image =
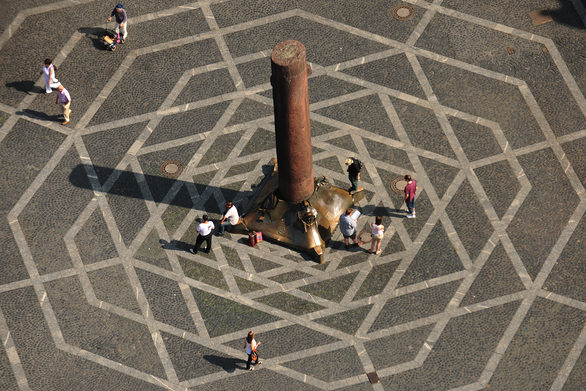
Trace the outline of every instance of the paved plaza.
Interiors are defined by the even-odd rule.
[[[129,14],[127,41],[111,53],[99,40],[115,2],[84,0],[0,0],[0,390],[97,391],[122,390],[426,390],[581,391],[586,389],[586,192],[586,10],[581,0],[201,0],[132,0],[123,3]],[[189,254],[202,214],[219,219],[225,200],[233,200],[242,213],[251,205],[276,153],[270,63],[271,48],[287,38],[304,43],[312,69],[309,84],[314,173],[348,189],[344,160],[351,155],[363,161],[360,232],[381,215],[386,229],[380,256],[368,254],[368,245],[346,249],[338,230],[328,245],[321,265],[305,254],[266,240],[253,248],[242,234],[214,237],[211,253]],[[71,123],[63,125],[55,92],[46,96],[40,71],[47,56],[55,61],[57,77],[72,95]],[[415,219],[406,219],[402,195],[392,190],[392,181],[410,173],[419,185]],[[248,372],[243,345],[248,330],[255,330],[263,364]]]

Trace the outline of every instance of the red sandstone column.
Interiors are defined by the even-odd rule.
[[[274,110],[279,183],[279,194],[284,200],[296,203],[307,199],[313,194],[314,188],[311,136],[309,116],[308,84],[307,79],[310,69],[306,61],[306,49],[300,42],[292,40],[280,42],[274,49],[271,56],[272,70],[271,82],[273,87]]]

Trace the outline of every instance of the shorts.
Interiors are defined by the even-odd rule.
[[[379,234],[381,235],[373,235],[372,238],[378,240],[382,240],[384,236],[382,235],[384,234]]]
[[[350,235],[344,235],[343,233],[343,237],[346,239],[353,239],[353,241],[356,237],[356,232],[354,232]]]

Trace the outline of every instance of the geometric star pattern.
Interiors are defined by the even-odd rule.
[[[0,147],[18,148],[17,134],[42,134],[47,151],[38,161],[34,177],[26,179],[4,212],[10,231],[4,242],[14,244],[18,254],[5,253],[24,265],[23,274],[0,284],[0,333],[5,349],[6,389],[42,389],[31,340],[43,345],[40,356],[83,360],[68,382],[58,376],[44,385],[56,389],[97,389],[101,387],[184,390],[246,388],[248,382],[284,389],[535,389],[579,389],[586,341],[583,246],[585,198],[582,155],[571,152],[570,144],[583,142],[586,132],[586,99],[552,39],[456,10],[438,1],[407,0],[417,15],[412,21],[391,23],[402,31],[390,34],[322,12],[308,2],[257,2],[250,9],[233,1],[201,1],[130,17],[128,42],[113,53],[99,53],[107,77],[93,81],[96,94],[80,97],[83,87],[66,76],[73,62],[92,52],[91,32],[78,30],[64,42],[54,60],[64,83],[73,85],[73,127],[62,126],[42,114],[42,98],[33,93],[1,105]],[[380,257],[371,256],[361,249],[344,250],[339,231],[328,245],[326,263],[320,266],[303,254],[266,241],[252,249],[236,234],[214,239],[211,253],[193,255],[185,251],[195,240],[195,228],[203,211],[220,218],[219,205],[232,198],[242,213],[254,200],[264,167],[275,154],[269,53],[277,42],[293,37],[305,44],[313,72],[309,80],[314,172],[347,187],[344,158],[356,155],[364,164],[361,231],[379,214],[387,228]],[[547,88],[536,89],[533,70],[522,64],[477,61],[493,54],[488,43],[484,53],[472,52],[469,45],[479,33],[507,38],[522,50],[540,54],[568,98],[564,113],[556,112]],[[417,219],[404,219],[402,197],[392,193],[391,180],[408,172],[418,180]],[[74,3],[64,2],[22,11],[0,38],[0,48],[7,51],[28,17],[63,10]],[[242,339],[251,328],[262,342],[263,369],[248,375],[243,368]],[[184,36],[147,34],[175,23],[198,25]],[[532,380],[530,370],[508,371],[511,366],[527,361],[548,366],[547,374]],[[166,160],[178,160],[184,167],[177,179],[163,176],[161,166]],[[375,371],[382,382],[371,386],[366,374]],[[98,385],[79,377],[85,371],[100,379]],[[453,35],[440,35],[444,23],[451,23]],[[537,340],[550,337],[554,354]],[[37,333],[28,330],[26,324],[45,324]],[[8,303],[30,303],[26,312]],[[564,114],[573,127],[554,121]],[[104,379],[113,372],[125,379]]]

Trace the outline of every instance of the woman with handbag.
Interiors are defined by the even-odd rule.
[[[248,354],[248,358],[246,366],[246,370],[254,370],[254,367],[251,367],[251,363],[253,360],[255,366],[261,363],[258,355],[257,348],[260,344],[260,342],[257,342],[254,337],[255,335],[253,331],[250,331],[247,336],[244,347],[247,354]]]

